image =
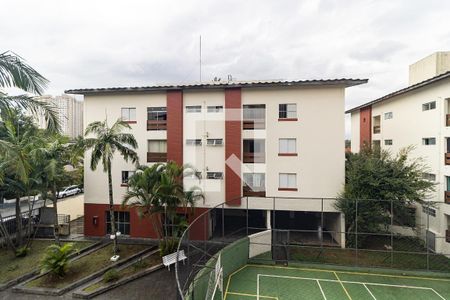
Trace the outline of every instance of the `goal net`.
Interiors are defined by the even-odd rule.
[[[223,268],[221,264],[221,257],[219,253],[214,269],[211,270],[209,277],[207,293],[206,292],[205,300],[222,300],[223,298]]]

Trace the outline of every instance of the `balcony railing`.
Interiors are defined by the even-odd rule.
[[[265,129],[265,119],[246,119],[244,120],[243,121],[243,128],[244,130],[261,129]]]
[[[251,189],[252,188],[244,184],[243,189],[243,196],[246,197],[246,196],[251,197],[265,197],[266,195],[266,191],[255,191]]]
[[[450,114],[447,114],[446,117],[446,126],[450,126]]]
[[[444,196],[445,202],[445,203],[450,204],[450,191],[446,191],[444,192],[445,194],[445,198]]]
[[[450,229],[448,230],[446,230],[446,242],[449,243],[450,243]]]
[[[381,131],[381,126],[377,125],[379,126],[373,126],[373,133],[376,134],[380,133]]]
[[[444,154],[445,156],[445,165],[450,165],[450,153],[446,153]]]
[[[166,162],[167,160],[167,153],[163,152],[164,153],[158,152],[147,152],[147,162]]]
[[[243,155],[243,162],[246,163],[265,163],[265,155],[264,153],[260,153],[244,152]]]
[[[147,120],[147,130],[167,130],[167,120]]]

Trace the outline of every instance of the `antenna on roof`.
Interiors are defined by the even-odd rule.
[[[201,83],[202,79],[202,38],[200,34],[199,41],[199,80]]]

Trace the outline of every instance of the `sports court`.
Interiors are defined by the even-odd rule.
[[[450,299],[450,278],[391,275],[378,273],[370,273],[325,269],[311,269],[299,267],[288,267],[269,265],[253,265],[247,264],[228,276],[224,282],[225,286],[224,299],[231,300],[244,299],[275,299],[279,300],[298,299],[347,300],[366,299],[381,300],[388,299],[411,300],[415,299],[434,300]]]

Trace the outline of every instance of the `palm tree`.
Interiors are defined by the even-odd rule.
[[[111,167],[113,157],[116,151],[121,155],[126,162],[130,161],[135,164],[138,163],[138,155],[134,150],[138,147],[137,143],[133,135],[128,133],[123,133],[124,130],[132,128],[128,124],[120,119],[119,119],[110,127],[108,127],[107,120],[103,121],[97,121],[89,124],[85,132],[85,136],[94,135],[95,137],[91,138],[87,137],[84,142],[87,149],[92,149],[90,164],[90,169],[95,171],[101,159],[104,172],[107,172],[108,179],[109,201],[109,206],[112,234],[114,235],[113,246],[114,255],[116,255],[118,250],[117,245],[116,225],[115,223],[113,195]]]
[[[183,179],[187,177],[198,177],[194,169],[188,165],[181,166],[171,161],[166,164],[155,164],[151,166],[141,166],[132,177],[128,180],[128,190],[124,196],[122,206],[136,207],[140,217],[147,217],[151,220],[153,228],[155,229],[160,239],[162,238],[166,244],[170,235],[172,236],[172,241],[176,240],[180,231],[178,227],[182,226],[183,220],[177,217],[177,208],[184,208],[184,219],[187,219],[188,208],[194,208],[197,200],[205,198],[200,188],[195,186],[191,187],[188,191],[184,191]],[[160,217],[163,213],[167,221],[168,219],[173,226],[170,234],[167,225],[162,226]],[[169,252],[174,249],[168,249]]]
[[[32,94],[42,95],[49,81],[30,66],[19,56],[9,51],[0,53],[0,111],[3,117],[4,112],[18,107],[22,109],[31,111],[34,114],[43,113],[45,119],[47,123],[47,128],[53,131],[58,131],[60,127],[55,108],[51,104],[37,100],[36,98],[27,95],[11,96],[7,95],[3,88],[15,87]]]

